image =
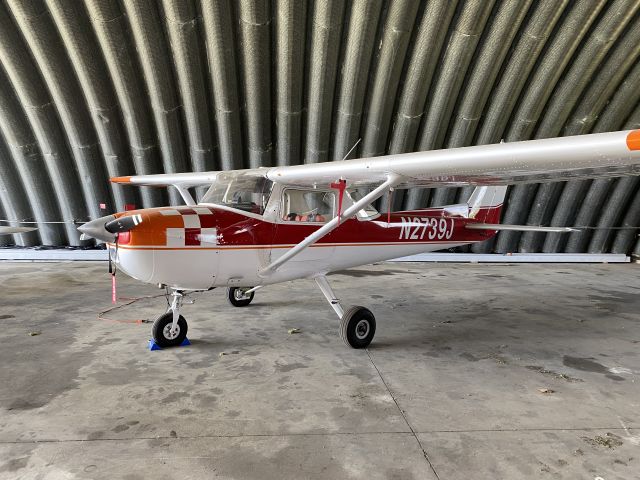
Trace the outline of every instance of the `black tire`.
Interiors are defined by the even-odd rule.
[[[244,307],[249,305],[252,301],[254,297],[255,292],[251,292],[245,299],[242,291],[246,289],[235,287],[231,287],[227,289],[227,297],[229,302],[235,307]]]
[[[173,313],[169,311],[156,319],[153,324],[152,329],[152,335],[155,342],[159,347],[163,348],[181,345],[187,335],[188,325],[184,317],[180,314],[177,325],[179,330],[177,336],[174,338],[170,338],[169,332],[173,321]]]
[[[375,334],[376,326],[375,318],[372,312],[365,307],[357,306],[353,306],[346,311],[341,319],[340,336],[348,346],[357,349],[366,348],[371,342]]]

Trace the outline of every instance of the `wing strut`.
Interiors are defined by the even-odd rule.
[[[388,189],[401,181],[401,177],[396,175],[388,175],[387,180],[361,199],[345,210],[343,214],[337,216],[296,245],[290,249],[282,256],[260,271],[259,275],[263,277],[268,275],[274,272],[282,265],[311,245],[315,243],[338,227],[341,221],[347,220],[355,216],[360,209],[384,195]]]
[[[175,184],[173,185],[177,190],[182,197],[185,202],[187,206],[193,206],[197,204],[186,187],[180,184]]]

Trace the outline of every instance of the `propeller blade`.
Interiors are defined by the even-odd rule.
[[[37,228],[33,227],[16,227],[4,226],[0,226],[0,235],[16,234],[25,233],[26,233],[37,230]]]
[[[131,230],[136,226],[142,223],[142,216],[138,214],[139,215],[126,216],[107,222],[104,227],[106,231],[113,234],[127,232]]]

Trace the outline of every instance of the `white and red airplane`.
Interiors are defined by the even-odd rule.
[[[356,306],[344,310],[326,279],[329,272],[389,259],[484,241],[501,230],[570,231],[571,228],[499,225],[500,213],[508,184],[550,182],[559,180],[640,174],[640,130],[636,130],[403,154],[337,162],[219,172],[146,175],[113,178],[111,182],[135,185],[176,187],[187,206],[154,208],[123,212],[93,220],[78,228],[83,234],[107,242],[111,259],[127,274],[143,282],[162,285],[172,297],[168,311],[154,322],[152,331],[155,342],[162,347],[180,345],[187,336],[187,321],[179,314],[186,294],[227,286],[229,302],[238,307],[249,305],[257,289],[272,284],[303,278],[313,278],[341,321],[340,333],[345,342],[353,348],[366,348],[374,337],[376,326],[374,315],[366,307]],[[378,213],[370,204],[396,188],[463,186],[477,186],[467,203],[412,211]],[[199,203],[194,202],[188,188],[210,187]],[[370,191],[360,197],[355,189]]]

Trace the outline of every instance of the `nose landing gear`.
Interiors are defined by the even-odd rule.
[[[152,329],[152,333],[153,339],[158,346],[162,348],[182,345],[187,335],[188,325],[184,317],[180,314],[175,328],[172,326],[173,322],[173,312],[167,312],[156,319],[153,324]]]
[[[170,306],[167,312],[156,319],[153,324],[152,329],[152,333],[153,339],[158,346],[163,348],[181,345],[187,337],[188,325],[184,317],[179,313],[185,297],[184,293],[178,290],[172,290],[170,294],[173,298]]]

